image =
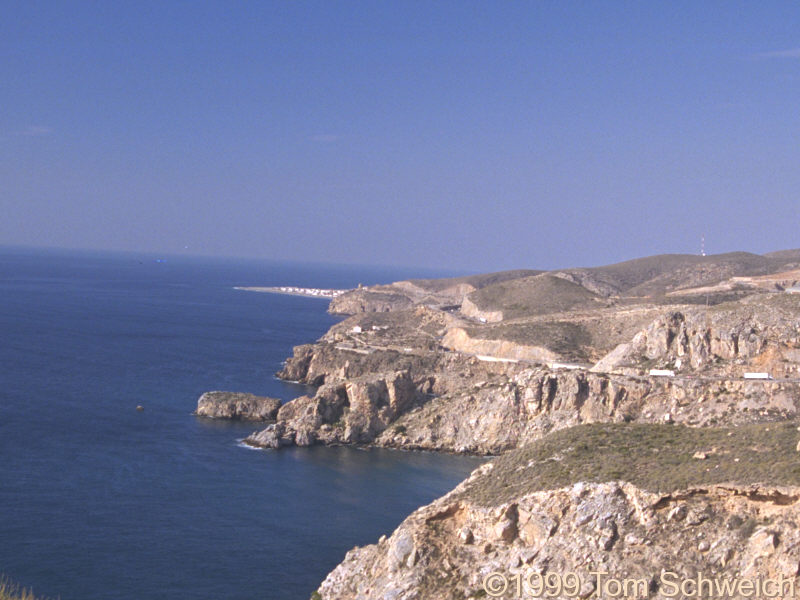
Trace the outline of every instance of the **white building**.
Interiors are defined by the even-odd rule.
[[[743,376],[745,380],[746,379],[752,379],[769,380],[774,378],[768,373],[764,372],[745,372]]]
[[[648,372],[650,376],[673,377],[675,376],[675,372],[673,370],[661,369],[652,369]]]

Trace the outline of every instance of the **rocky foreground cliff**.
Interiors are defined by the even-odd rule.
[[[353,549],[322,583],[315,596],[325,600],[390,599],[394,600],[547,597],[570,598],[684,598],[697,596],[698,585],[711,585],[715,591],[702,597],[753,597],[751,586],[759,586],[759,597],[793,598],[800,590],[800,470],[796,447],[800,436],[794,423],[726,429],[691,429],[679,426],[593,425],[562,431],[482,466],[453,491],[409,516],[393,533],[368,546]]]

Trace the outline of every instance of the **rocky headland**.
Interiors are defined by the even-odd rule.
[[[211,391],[201,395],[197,403],[196,415],[209,418],[260,421],[274,421],[281,405],[280,399],[257,396],[247,393],[220,391]]]
[[[415,280],[351,290],[332,299],[329,311],[347,316],[315,343],[296,347],[278,376],[316,387],[316,392],[282,405],[269,425],[246,439],[250,445],[276,449],[290,445],[339,444],[499,455],[448,495],[413,514],[394,534],[375,545],[352,551],[315,593],[322,598],[426,598],[521,597],[524,593],[495,594],[483,580],[495,571],[510,581],[518,574],[561,574],[582,571],[586,579],[572,597],[613,596],[587,568],[646,580],[647,597],[669,597],[662,569],[671,569],[682,579],[712,573],[723,577],[796,577],[800,568],[800,532],[797,527],[800,434],[794,424],[800,408],[800,294],[792,293],[800,278],[800,250],[761,255],[741,253],[712,256],[670,255],[651,257],[605,267],[544,272],[525,270],[440,280]]]

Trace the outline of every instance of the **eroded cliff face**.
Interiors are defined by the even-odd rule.
[[[722,443],[711,457],[697,451],[704,448],[702,433],[683,440],[681,427],[632,432],[639,441],[609,455],[598,480],[569,480],[586,476],[577,462],[593,449],[577,450],[572,446],[593,441],[600,451],[625,431],[604,431],[612,437],[594,437],[584,428],[537,453],[520,449],[481,467],[453,491],[409,516],[392,534],[371,545],[353,549],[318,588],[322,600],[435,599],[544,597],[546,587],[551,597],[622,597],[615,586],[627,580],[632,590],[626,597],[666,598],[691,596],[691,591],[675,592],[675,585],[696,585],[699,577],[735,585],[737,580],[781,580],[784,586],[800,586],[800,494],[796,475],[778,476],[774,473],[753,473],[740,466],[748,453],[765,455],[761,460],[791,461],[797,428],[783,426],[772,443],[766,426],[757,435],[752,428],[745,430],[746,444]],[[619,479],[603,480],[615,467],[624,473]],[[726,484],[713,476],[715,470],[735,480]],[[788,587],[772,597],[793,598]],[[716,441],[734,439],[724,431],[718,431]],[[764,447],[748,447],[758,438]],[[773,477],[773,484],[757,483]]]
[[[342,344],[321,342],[314,345],[295,346],[294,356],[288,359],[278,376],[284,379],[318,386],[324,384],[394,371],[408,371],[415,380],[421,383],[432,378],[444,383],[447,378],[443,373],[454,362],[453,357],[420,349],[411,348],[409,352],[404,352],[402,348],[385,348],[378,350],[367,350],[357,347],[349,347]],[[443,374],[436,379],[435,374]]]
[[[556,597],[621,597],[618,585],[633,591],[627,597],[675,598],[676,585],[702,577],[731,584],[740,579],[784,580],[781,597],[791,598],[790,589],[800,590],[797,578],[800,561],[799,488],[716,486],[688,489],[665,495],[651,493],[623,481],[603,483],[578,483],[566,488],[536,492],[497,506],[485,506],[459,499],[459,489],[411,515],[390,537],[381,539],[377,544],[351,550],[342,562],[321,584],[318,592],[323,600],[382,599],[402,600],[483,598],[490,596],[509,598],[543,595],[546,590]],[[479,471],[465,485],[479,485],[481,475]]]
[[[501,377],[492,382],[477,381],[472,390],[433,398],[400,417],[373,442],[378,446],[486,454],[496,454],[522,446],[551,432],[584,423],[678,423],[695,426],[765,422],[793,418],[797,415],[800,384],[787,382],[724,380],[708,382],[698,380],[638,378],[571,371],[556,371],[541,368],[524,370],[508,378]]]
[[[365,444],[370,442],[401,414],[414,405],[420,397],[417,387],[406,370],[381,375],[355,378],[321,387],[313,397],[303,396],[295,399],[282,406],[277,415],[277,422],[264,430],[248,437],[245,441],[254,446],[273,448],[290,445],[307,446],[317,443],[332,444]]]
[[[740,375],[747,370],[766,370],[776,377],[797,377],[800,372],[798,362],[800,355],[800,327],[795,300],[787,296],[773,296],[769,298],[756,297],[735,304],[688,311],[670,311],[655,320],[630,341],[619,346],[595,365],[593,370],[603,372],[635,369],[647,364],[670,367],[686,371],[702,371],[707,374]]]
[[[438,351],[410,353],[376,349],[366,354],[354,353],[351,348],[337,348],[336,342],[323,342],[297,350],[295,357],[287,362],[284,373],[306,382],[326,382],[314,397],[303,397],[287,403],[278,414],[277,424],[248,439],[251,444],[274,448],[292,444],[371,444],[383,447],[483,454],[497,454],[523,445],[550,432],[580,424],[601,422],[678,423],[697,426],[762,422],[793,418],[797,415],[800,382],[714,378],[658,378],[528,366],[524,364],[485,361],[470,355]]]
[[[517,343],[508,340],[472,338],[462,327],[451,327],[444,336],[441,343],[445,348],[463,353],[493,357],[503,359],[547,363],[562,360],[560,355],[546,347]]]
[[[461,305],[460,312],[466,317],[484,321],[488,323],[495,323],[503,320],[503,312],[500,310],[482,310],[473,302],[468,297],[464,297]]]

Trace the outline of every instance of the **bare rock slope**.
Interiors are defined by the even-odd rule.
[[[689,597],[704,577],[711,585],[734,586],[730,597],[745,597],[750,585],[768,585],[773,597],[793,597],[800,560],[800,478],[796,458],[797,429],[794,424],[704,430],[670,426],[595,425],[564,431],[482,466],[453,491],[409,516],[389,537],[384,536],[375,544],[351,550],[315,593],[324,600],[381,599],[454,599],[496,597],[622,597],[619,586],[628,586],[626,597]]]

